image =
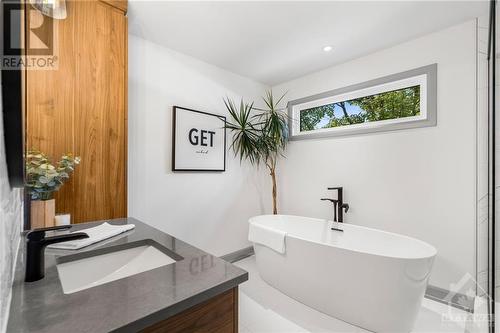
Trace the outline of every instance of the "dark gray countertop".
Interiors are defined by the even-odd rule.
[[[248,273],[235,266],[132,218],[108,221],[112,224],[135,224],[135,229],[104,241],[79,250],[65,250],[47,249],[45,255],[45,279],[27,284],[24,280],[25,259],[23,241],[19,250],[7,332],[54,332],[135,332],[154,323],[167,318],[238,285],[248,279]],[[64,294],[59,279],[56,267],[56,260],[60,260],[61,256],[97,250],[102,251],[112,246],[133,247],[133,242],[150,239],[184,258],[175,263],[71,294]],[[71,231],[88,228],[104,221],[74,225]]]

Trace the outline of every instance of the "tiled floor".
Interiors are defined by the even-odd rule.
[[[240,293],[239,324],[241,333],[273,333],[277,332],[284,333],[307,332],[369,332],[362,329],[321,313],[294,300],[268,285],[261,279],[256,268],[255,257],[253,256],[234,263],[249,272],[249,280],[240,286]],[[420,333],[461,332],[467,332],[463,323],[452,322],[443,320],[443,315],[450,312],[454,315],[466,316],[466,312],[429,300],[425,298],[415,326],[414,332]]]

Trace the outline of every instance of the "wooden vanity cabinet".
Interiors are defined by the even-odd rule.
[[[57,70],[26,70],[24,79],[26,124],[26,150],[37,149],[46,153],[56,161],[66,152],[72,152],[81,157],[81,161],[71,179],[56,195],[56,213],[70,213],[72,223],[118,218],[127,216],[127,54],[127,2],[119,0],[88,0],[80,1],[70,0],[66,2],[67,19],[57,20],[43,16],[43,20],[54,28],[40,31],[40,15],[29,4],[25,5],[25,38],[27,45],[32,45],[41,33],[53,34],[54,54],[57,58]],[[26,53],[35,52],[26,47]]]
[[[167,319],[159,322],[149,327],[142,331],[144,333],[178,333],[182,332],[197,333],[238,333],[238,287],[235,287],[202,303],[197,305]]]

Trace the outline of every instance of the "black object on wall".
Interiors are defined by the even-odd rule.
[[[24,146],[23,123],[22,96],[22,71],[19,69],[8,69],[2,68],[1,75],[1,86],[3,123],[6,158],[10,187],[24,187]],[[8,5],[2,3],[1,16],[2,23],[0,25],[3,31],[0,35],[2,39],[3,55],[9,54],[9,56],[20,57],[22,50],[17,48],[12,48],[11,45],[20,45],[21,35],[21,28],[20,24],[22,17],[21,5],[18,1],[17,3],[9,2]]]
[[[495,256],[496,248],[496,234],[495,230],[496,218],[496,128],[497,124],[496,113],[496,73],[496,14],[497,16],[496,0],[490,0],[488,51],[488,123],[488,135],[489,139],[488,156],[488,188],[489,200],[488,219],[489,249],[488,254],[489,258],[488,262],[489,270],[488,292],[489,296],[489,332],[495,333],[495,303],[496,297],[495,289],[496,261]]]

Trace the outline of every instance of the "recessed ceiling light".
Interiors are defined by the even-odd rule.
[[[329,52],[334,48],[331,46],[325,46],[324,48],[323,46],[323,51],[328,52]]]

